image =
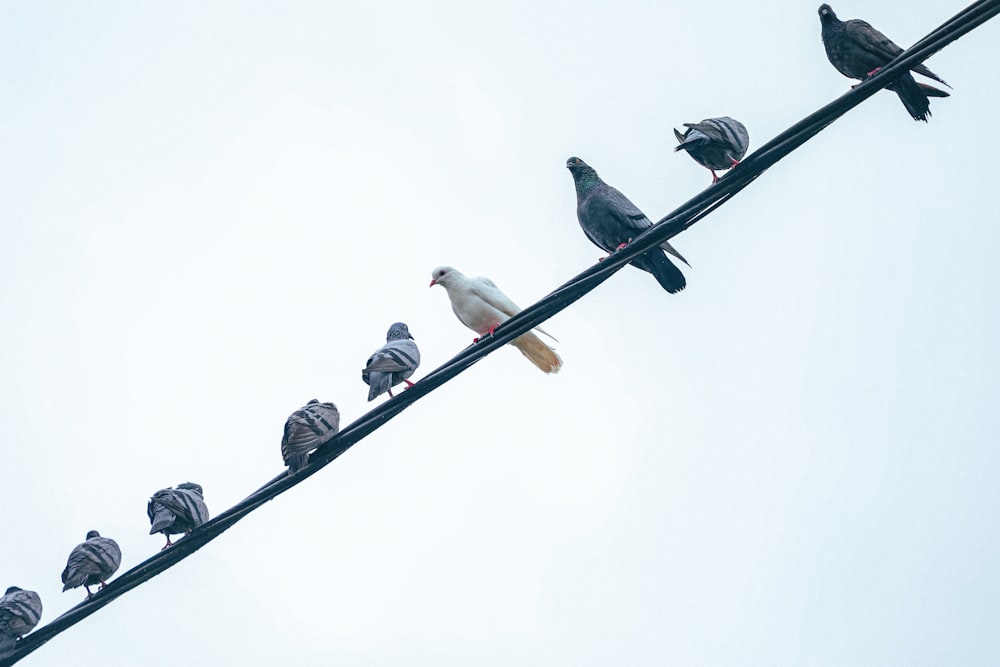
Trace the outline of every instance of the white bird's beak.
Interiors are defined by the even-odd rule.
[[[430,282],[429,287],[432,287],[437,284],[437,283],[436,279],[432,279]]]

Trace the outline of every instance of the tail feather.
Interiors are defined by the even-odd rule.
[[[307,462],[308,452],[304,452],[300,453],[293,453],[288,456],[286,463],[289,469],[289,473],[293,474],[304,468]]]
[[[943,98],[950,97],[950,93],[947,92],[930,85],[918,82],[917,84],[927,97],[934,97]]]
[[[682,272],[657,248],[634,259],[630,263],[634,266],[652,274],[663,288],[669,293],[676,293],[686,288],[686,280]]]
[[[5,659],[14,653],[16,646],[17,639],[15,636],[5,633],[0,633],[0,661]]]
[[[913,119],[926,122],[931,114],[929,108],[929,102],[927,93],[916,82],[910,74],[904,73],[888,87],[896,93]]]
[[[368,401],[372,401],[378,396],[388,391],[391,385],[391,373],[384,373],[376,371],[370,371],[368,377],[370,389],[368,396]]]
[[[515,347],[537,367],[545,373],[557,373],[562,366],[562,361],[558,354],[550,348],[537,336],[529,331],[510,342]]]
[[[154,510],[154,514],[151,523],[151,528],[149,534],[152,535],[162,531],[168,528],[173,524],[175,517],[171,511],[162,506],[157,506]]]

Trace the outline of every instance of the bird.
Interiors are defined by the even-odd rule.
[[[309,453],[339,431],[340,415],[336,406],[329,402],[321,403],[316,399],[312,399],[304,406],[290,415],[285,423],[281,449],[284,462],[289,467],[289,471],[292,475],[305,467]]]
[[[368,402],[372,400],[386,391],[392,396],[391,387],[404,381],[409,388],[414,384],[407,379],[413,374],[420,364],[420,354],[417,346],[405,323],[398,322],[391,325],[386,336],[386,344],[374,352],[368,359],[362,373],[362,379],[369,387]]]
[[[147,514],[151,523],[150,535],[161,533],[166,537],[167,542],[161,551],[171,546],[170,534],[189,534],[196,528],[209,520],[209,513],[203,498],[203,488],[195,483],[185,482],[173,488],[165,488],[154,493],[147,505]]]
[[[86,534],[86,541],[74,547],[69,556],[66,567],[62,573],[63,591],[82,586],[86,587],[88,599],[92,596],[89,586],[100,584],[99,590],[106,586],[106,580],[120,568],[121,552],[117,543],[112,539],[103,537],[94,529]]]
[[[850,78],[865,80],[898,56],[904,50],[864,20],[856,19],[844,21],[839,20],[829,4],[822,4],[818,10],[822,28],[821,35],[828,59],[839,72]],[[929,97],[948,97],[949,93],[929,85],[916,82],[910,72],[904,72],[885,88],[895,92],[914,120],[927,122],[930,116]],[[910,70],[950,87],[947,83],[922,64],[911,66]]]
[[[469,277],[449,266],[441,266],[433,269],[430,287],[441,285],[447,292],[454,313],[463,324],[481,336],[492,334],[498,326],[522,310],[489,279],[482,277]],[[564,363],[559,355],[532,332],[528,331],[509,342],[544,373],[557,373]],[[543,333],[550,335],[540,328],[536,328]],[[478,342],[479,336],[473,341]]]
[[[15,651],[17,640],[31,631],[39,622],[42,612],[42,604],[40,598],[36,592],[22,589],[16,586],[9,586],[0,600],[0,660],[7,658]]]
[[[593,243],[607,252],[612,253],[624,247],[634,238],[651,226],[652,222],[622,193],[602,180],[594,169],[578,157],[570,157],[566,164],[574,179],[577,198],[577,216],[584,233]],[[669,293],[677,293],[686,287],[685,275],[666,257],[663,250],[689,265],[687,260],[665,240],[661,245],[631,260],[631,264],[652,274],[663,288]]]
[[[737,166],[746,153],[749,143],[749,137],[746,127],[738,121],[727,116],[704,119],[699,123],[683,123],[687,129],[683,134],[675,128],[674,134],[679,144],[674,148],[675,152],[685,149],[696,162],[709,169],[712,174],[713,184],[719,180],[714,170],[722,170]]]

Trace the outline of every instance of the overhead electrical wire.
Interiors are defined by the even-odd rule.
[[[204,524],[166,550],[158,553],[120,575],[93,596],[18,641],[14,653],[0,663],[0,667],[13,665],[65,630],[86,618],[125,593],[183,560],[220,535],[252,511],[316,473],[357,443],[426,395],[452,379],[494,351],[558,313],[600,285],[634,258],[682,232],[719,207],[761,175],[769,168],[849,111],[892,82],[898,76],[1000,13],[1000,0],[979,0],[957,14],[903,53],[873,76],[778,135],[747,157],[720,180],[670,213],[619,251],[587,269],[505,322],[489,335],[470,346],[407,389],[353,422],[313,452],[306,467],[294,475],[283,472],[243,500]]]

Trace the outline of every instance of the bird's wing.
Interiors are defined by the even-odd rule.
[[[608,186],[604,196],[610,209],[620,224],[629,230],[641,232],[653,225],[645,214],[624,195],[615,188]]]
[[[469,280],[468,285],[470,293],[481,299],[491,306],[495,308],[509,317],[516,315],[521,309],[508,297],[488,278],[479,277]]]
[[[396,373],[416,368],[419,363],[419,353],[414,343],[409,340],[395,340],[388,343],[373,354],[365,367],[368,372]]]
[[[855,45],[875,55],[886,62],[894,58],[901,53],[902,49],[882,33],[865,21],[858,19],[846,21],[846,33]]]

